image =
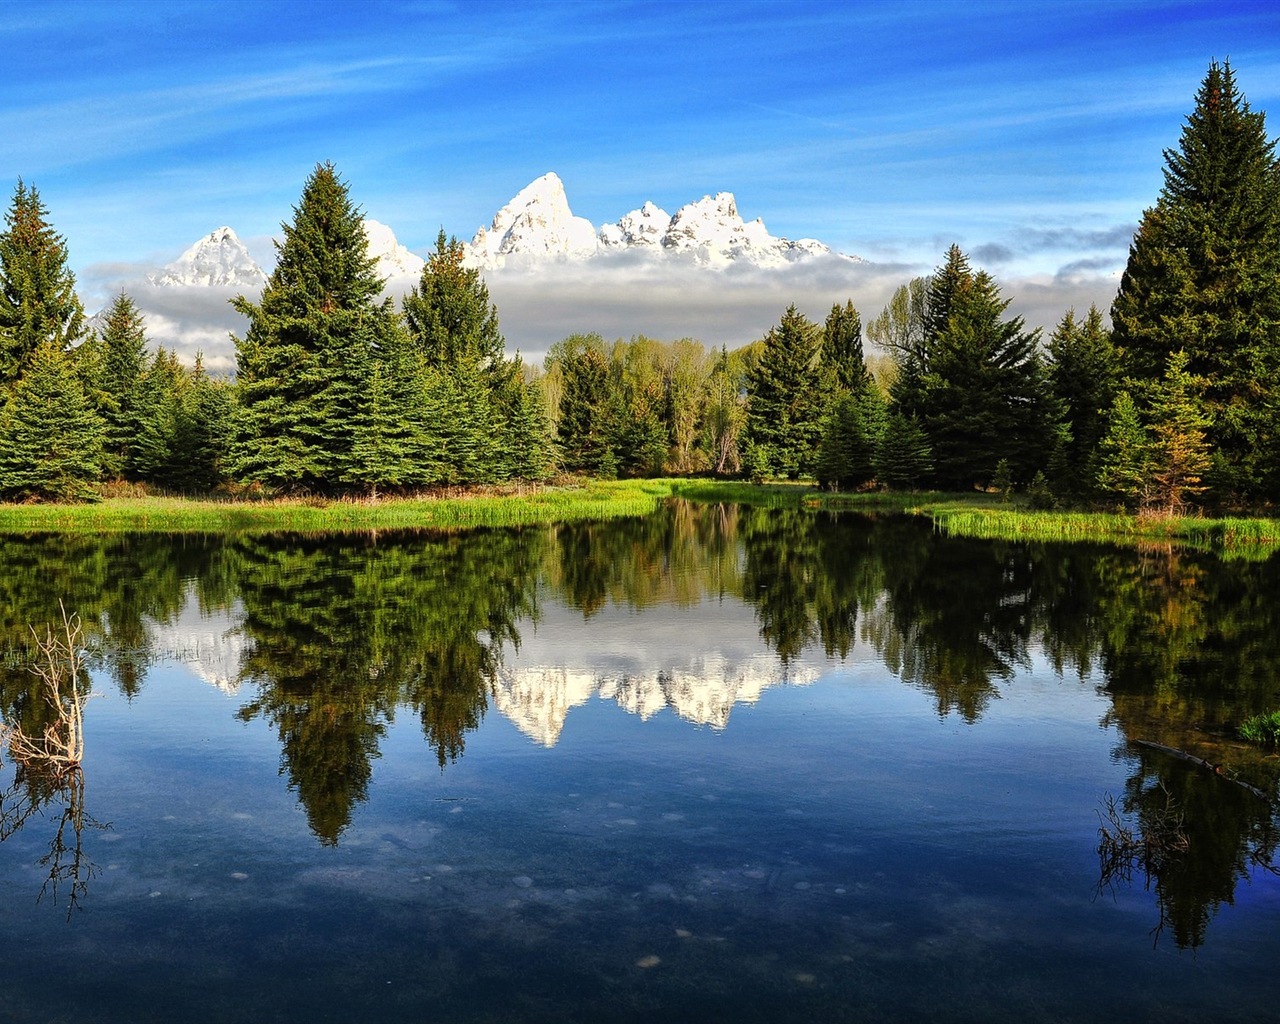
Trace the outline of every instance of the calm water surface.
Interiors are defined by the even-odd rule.
[[[61,599],[82,615],[93,655],[83,778],[51,787],[6,761],[0,863],[0,1020],[17,1022],[588,1021],[1274,1021],[1280,989],[1280,880],[1272,871],[1277,822],[1273,807],[1244,787],[1135,741],[1158,742],[1214,761],[1275,798],[1280,761],[1231,739],[1240,719],[1280,705],[1280,566],[1160,548],[1029,546],[949,539],[913,519],[673,505],[642,521],[444,535],[0,538],[0,624],[8,651],[0,677],[5,721],[33,729],[44,713],[27,662],[26,625],[51,621]],[[1100,884],[1099,828],[1109,802],[1138,843],[1171,819],[1185,843]]]

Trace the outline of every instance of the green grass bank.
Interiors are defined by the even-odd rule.
[[[337,499],[203,500],[174,497],[112,497],[90,505],[39,504],[0,505],[0,533],[67,532],[333,532],[395,529],[506,526],[617,518],[651,513],[663,499],[676,496],[702,502],[724,502],[766,507],[927,515],[939,529],[958,536],[1026,541],[1160,542],[1218,551],[1230,557],[1265,558],[1280,548],[1280,520],[1265,518],[1158,517],[1101,513],[1033,511],[990,494],[941,492],[836,494],[802,484],[683,479],[608,481],[586,480],[545,486],[448,492],[426,497],[367,500]]]

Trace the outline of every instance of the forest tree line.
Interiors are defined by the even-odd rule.
[[[479,271],[463,265],[463,245],[441,233],[417,284],[398,306],[383,294],[349,188],[330,163],[316,166],[277,247],[277,263],[260,297],[234,300],[249,326],[236,341],[236,377],[223,381],[149,344],[139,308],[122,292],[89,332],[63,241],[34,187],[18,181],[0,239],[0,495],[13,500],[91,498],[106,480],[135,481],[186,494],[245,486],[269,493],[380,494],[448,485],[546,479],[557,471],[611,476],[702,473],[815,480],[833,488],[1027,489],[1035,502],[1179,511],[1196,504],[1262,506],[1280,498],[1280,166],[1262,114],[1249,109],[1228,63],[1212,63],[1175,149],[1165,152],[1164,189],[1141,220],[1111,313],[1067,311],[1046,339],[1013,316],[996,280],[953,245],[932,275],[910,281],[866,324],[851,301],[834,305],[822,324],[789,307],[763,339],[733,350],[640,337],[608,343],[597,334],[574,335],[554,345],[541,371],[506,353],[496,311]],[[883,354],[870,373],[863,335]]]

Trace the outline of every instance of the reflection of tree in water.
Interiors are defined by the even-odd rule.
[[[868,617],[864,633],[893,673],[932,692],[940,716],[955,711],[966,721],[975,723],[998,692],[994,680],[1011,678],[1015,667],[1028,664],[1037,578],[1033,561],[1018,546],[945,538],[918,521],[897,518],[886,520],[876,534],[875,549],[883,565],[885,591]]]
[[[83,842],[85,830],[110,828],[93,819],[85,810],[85,783],[82,769],[77,768],[62,772],[43,771],[37,767],[18,765],[11,785],[0,793],[0,843],[9,840],[35,819],[42,822],[57,818],[51,834],[48,852],[38,860],[47,873],[37,896],[37,903],[47,897],[57,906],[60,891],[66,894],[68,921],[88,894],[89,883],[98,871],[98,866],[90,860]]]
[[[127,697],[138,693],[153,657],[145,620],[167,621],[185,605],[193,581],[202,600],[211,596],[216,603],[225,596],[225,566],[221,566],[224,539],[205,535],[122,534],[102,535],[39,534],[30,536],[0,535],[0,649],[0,707],[24,715],[20,705],[31,704],[32,680],[26,669],[32,652],[30,624],[56,620],[60,603],[79,615],[97,661]]]
[[[1276,873],[1277,825],[1271,805],[1250,790],[1212,773],[1186,764],[1158,751],[1137,748],[1133,775],[1127,780],[1121,808],[1132,820],[1133,837],[1128,850],[1110,849],[1105,841],[1099,849],[1104,882],[1129,881],[1133,868],[1141,868],[1146,885],[1156,894],[1159,920],[1153,932],[1157,938],[1169,927],[1179,948],[1196,948],[1203,943],[1209,921],[1223,905],[1233,904],[1237,883],[1248,879],[1256,868]],[[1118,873],[1115,865],[1123,856],[1130,859]]]
[[[480,723],[504,644],[518,645],[515,620],[536,613],[534,582],[546,531],[535,529],[426,535],[254,538],[239,543],[240,594],[244,609],[243,631],[251,642],[240,675],[257,683],[259,693],[239,714],[246,720],[261,716],[274,723],[282,744],[282,767],[307,811],[311,827],[324,843],[334,843],[349,822],[353,806],[365,798],[379,744],[399,704],[415,708],[441,766],[462,754],[465,734]]]
[[[658,605],[689,607],[708,596],[720,596],[738,589],[738,533],[742,517],[751,514],[734,506],[704,506],[682,501],[667,503],[650,515],[604,522],[559,524],[551,529],[556,541],[545,563],[545,580],[557,596],[589,618],[610,603],[638,610]]]
[[[246,646],[240,676],[258,687],[240,714],[268,721],[280,737],[282,768],[322,842],[336,843],[367,791],[381,741],[398,708],[412,709],[441,768],[463,754],[467,735],[481,723],[504,648],[518,646],[517,621],[538,615],[538,593],[548,591],[589,617],[609,603],[628,608],[681,607],[738,594],[754,609],[761,639],[788,665],[810,650],[846,659],[862,638],[899,677],[930,692],[939,712],[976,722],[1037,644],[1057,671],[1085,677],[1100,666],[1112,706],[1106,721],[1128,739],[1150,739],[1232,766],[1250,783],[1274,794],[1277,764],[1232,739],[1236,721],[1280,705],[1280,573],[1272,563],[1232,563],[1159,545],[1142,549],[987,542],[942,537],[925,519],[672,503],[654,515],[612,522],[510,530],[324,537],[0,537],[0,714],[37,732],[46,713],[28,666],[29,623],[52,620],[60,599],[79,613],[100,654],[96,662],[127,695],[138,691],[153,655],[147,648],[147,621],[171,621],[195,593],[205,609],[243,605]],[[1138,759],[1121,807],[1139,820],[1161,798],[1160,779],[1179,802],[1191,842],[1185,857],[1164,867],[1153,885],[1177,941],[1193,946],[1240,880],[1274,849],[1271,821],[1248,794],[1146,752]],[[40,806],[83,806],[82,791]],[[63,836],[79,835],[72,813]]]
[[[1234,740],[1234,724],[1254,712],[1280,704],[1280,653],[1274,639],[1280,629],[1280,606],[1275,567],[1267,563],[1226,562],[1208,555],[1164,546],[1099,553],[1093,564],[1100,627],[1098,644],[1112,706],[1106,720],[1130,741],[1156,742],[1217,765],[1274,798],[1277,767],[1272,759]],[[1167,859],[1147,880],[1157,896],[1161,928],[1169,927],[1181,948],[1203,944],[1208,924],[1220,907],[1233,901],[1237,884],[1259,868],[1271,869],[1276,852],[1276,824],[1272,805],[1246,788],[1160,752],[1136,746],[1122,807],[1141,825],[1152,818],[1166,795],[1181,817],[1187,849]]]

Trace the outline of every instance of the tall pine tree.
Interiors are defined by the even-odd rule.
[[[945,486],[961,488],[990,483],[1000,461],[1005,460],[1018,483],[1029,480],[1037,467],[1045,465],[1055,441],[1044,370],[1036,352],[1037,332],[1027,332],[1021,317],[1003,318],[1010,301],[1002,298],[996,283],[986,272],[971,272],[965,255],[953,245],[946,262],[932,278],[926,326],[929,351],[928,367],[921,379],[919,412],[931,446],[938,479]],[[898,402],[898,411],[909,415],[914,411],[910,403]]]
[[[1066,313],[1049,339],[1049,382],[1053,394],[1061,405],[1063,418],[1069,435],[1063,446],[1054,483],[1060,491],[1075,497],[1087,497],[1095,491],[1099,445],[1108,430],[1108,410],[1112,407],[1119,384],[1118,364],[1113,344],[1098,309],[1093,306],[1082,323],[1077,320],[1073,310]]]
[[[99,338],[99,371],[95,382],[100,408],[106,427],[103,472],[111,476],[137,478],[137,445],[143,423],[142,384],[146,363],[145,351],[147,342],[142,313],[127,293],[121,292],[106,310]]]
[[[787,310],[776,327],[771,328],[764,341],[759,360],[749,373],[747,440],[756,450],[763,452],[770,472],[794,478],[813,472],[821,431],[823,410],[821,406],[818,369],[821,340],[821,330],[792,305]]]
[[[63,237],[54,231],[37,190],[19,179],[5,221],[5,230],[0,233],[0,386],[11,384],[21,375],[27,360],[38,347],[48,341],[63,351],[81,338],[84,328],[84,310],[75,290],[75,277],[67,265],[68,255]]]
[[[1276,141],[1267,138],[1264,113],[1252,111],[1237,87],[1230,63],[1211,63],[1181,134],[1179,148],[1165,151],[1164,184],[1155,206],[1144,212],[1112,310],[1115,343],[1149,403],[1173,352],[1186,351],[1189,373],[1206,381],[1202,399],[1210,423],[1207,434],[1213,461],[1210,477],[1223,496],[1280,495],[1276,456],[1280,441],[1280,170],[1276,158]]]
[[[356,433],[369,392],[368,384],[377,354],[396,345],[400,324],[389,299],[379,299],[383,284],[368,253],[361,214],[350,199],[348,187],[330,163],[318,165],[306,182],[292,223],[282,224],[285,239],[277,244],[277,264],[257,304],[240,295],[233,304],[250,320],[245,337],[236,339],[239,406],[230,467],[239,478],[286,490],[342,490],[366,485],[357,453]]]
[[[550,461],[549,427],[536,408],[538,401],[526,380],[518,357],[507,359],[496,308],[478,269],[464,266],[465,247],[441,231],[418,284],[403,301],[404,319],[414,352],[424,362],[435,385],[447,393],[446,422],[434,422],[435,432],[444,447],[450,479],[463,483],[543,476]]]

